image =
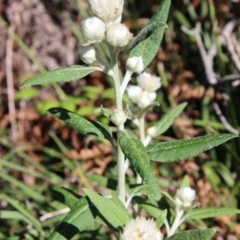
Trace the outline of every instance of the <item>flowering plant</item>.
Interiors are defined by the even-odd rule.
[[[125,240],[150,239],[160,240],[164,238],[169,240],[178,239],[210,239],[215,231],[211,229],[177,232],[180,225],[185,221],[200,219],[217,216],[221,214],[231,214],[238,213],[238,209],[221,208],[217,209],[195,209],[198,204],[194,204],[195,190],[190,188],[187,177],[174,198],[160,189],[159,182],[151,166],[150,160],[166,163],[183,160],[196,155],[201,152],[207,150],[238,136],[234,134],[225,134],[205,136],[188,140],[179,140],[171,142],[155,142],[154,138],[163,133],[171,126],[175,118],[179,115],[186,105],[186,102],[178,105],[168,113],[158,122],[145,131],[145,115],[153,106],[158,105],[156,101],[157,91],[162,85],[161,78],[144,70],[153,59],[159,48],[165,29],[171,0],[164,0],[161,6],[147,24],[135,38],[121,21],[123,8],[123,0],[88,0],[95,15],[86,19],[82,23],[82,31],[85,41],[82,45],[80,53],[82,61],[91,66],[72,66],[58,69],[30,79],[23,83],[23,87],[33,85],[77,80],[95,71],[103,72],[111,77],[115,94],[116,109],[112,110],[102,107],[103,114],[117,127],[117,139],[113,138],[110,128],[98,122],[90,120],[66,109],[60,108],[52,108],[48,111],[65,122],[70,126],[84,134],[94,135],[108,140],[111,144],[116,154],[118,176],[116,188],[111,189],[110,194],[105,196],[84,188],[85,196],[78,196],[63,188],[57,188],[57,192],[61,195],[61,199],[71,210],[58,226],[52,233],[48,239],[71,239],[79,231],[83,231],[95,221],[108,226],[112,229],[117,239]],[[129,52],[129,56],[126,62],[126,71],[120,79],[117,59],[119,52]],[[126,174],[130,166],[137,172],[136,181],[134,186],[127,183]],[[131,119],[138,129],[140,138],[130,131],[125,129],[124,122]],[[108,51],[108,58],[104,59],[98,55],[103,43]],[[139,214],[142,208],[146,210],[152,218],[148,220]],[[165,197],[168,203],[168,208],[160,204],[161,197]],[[126,92],[129,99],[129,104],[124,106],[123,97]],[[128,84],[137,73],[137,85]],[[159,230],[163,225],[165,229],[165,234]],[[111,178],[105,178],[106,182],[112,182]]]

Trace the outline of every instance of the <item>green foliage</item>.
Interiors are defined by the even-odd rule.
[[[168,18],[168,16],[170,5],[170,0],[164,0],[161,5],[161,6],[158,10],[152,17],[148,23],[147,26],[157,23],[158,27],[155,28],[153,34],[152,34],[146,39],[142,41],[136,46],[132,49],[130,53],[130,57],[137,56],[142,56],[144,64],[144,67],[147,67],[151,61],[152,61],[156,54],[159,48],[160,43],[161,43],[166,26],[165,24]]]
[[[95,210],[90,206],[88,201],[87,199],[83,197],[73,206],[71,210],[52,233],[49,237],[48,240],[61,240],[70,239],[80,231],[80,232],[85,230],[90,224],[92,224],[97,214],[96,210]]]
[[[180,116],[179,115],[183,110],[186,107],[187,103],[183,103],[181,104],[180,104],[171,110],[166,114],[163,117],[163,118],[152,127],[153,129],[152,133],[151,131],[151,136],[154,137],[155,137],[163,133],[171,127],[176,117]]]
[[[118,135],[118,140],[122,150],[124,153],[127,159],[129,160],[133,167],[139,173],[143,180],[144,181],[151,187],[156,197],[160,198],[160,190],[158,182],[150,164],[150,163],[147,159],[147,157],[145,149],[143,145],[139,139],[131,132],[126,130],[124,131],[120,131]]]
[[[187,220],[194,219],[203,219],[215,217],[222,215],[228,215],[239,214],[240,212],[240,210],[233,208],[203,208],[199,209],[194,209],[189,212],[185,215],[185,219],[189,219]]]
[[[178,140],[170,142],[156,143],[158,144],[152,144],[146,147],[147,155],[148,159],[161,162],[173,162],[175,161],[187,159],[187,158],[195,156],[202,152],[213,148],[231,139],[238,137],[238,135],[232,134],[219,134],[217,135],[212,135],[194,138],[192,139],[182,140]]]
[[[0,199],[8,203],[6,210],[1,211],[4,227],[0,234],[0,239],[46,239],[51,230],[50,240],[79,239],[107,239],[102,230],[97,229],[96,235],[81,235],[83,231],[90,233],[91,227],[100,224],[115,228],[113,231],[122,229],[125,224],[132,219],[128,211],[115,192],[117,188],[115,161],[107,167],[109,171],[107,176],[92,175],[84,176],[81,162],[67,159],[66,155],[68,148],[57,136],[50,133],[51,140],[57,144],[48,147],[36,147],[26,150],[10,144],[7,137],[7,145],[2,143],[10,129],[7,127],[3,132],[1,128],[0,150],[7,148],[9,152],[0,160],[1,179],[3,183],[3,191],[0,195]],[[137,184],[128,186],[126,197],[128,206],[131,200],[156,219],[156,225],[159,229],[165,221],[174,222],[175,199],[169,193],[159,190],[159,183],[151,167],[149,159],[161,162],[173,162],[195,156],[201,152],[211,149],[211,162],[204,163],[203,171],[217,191],[221,186],[232,188],[238,193],[239,180],[233,178],[237,164],[232,160],[239,159],[238,152],[239,140],[225,145],[224,154],[219,150],[213,150],[212,148],[238,136],[233,134],[223,134],[207,136],[198,138],[153,144],[145,148],[136,135],[126,130],[121,132],[117,129],[118,141],[125,155],[133,167],[142,177],[146,185]],[[95,112],[95,97],[108,98],[107,105],[112,107],[112,101],[116,96],[113,88],[102,93],[102,88],[95,86],[85,86],[81,88],[81,97],[65,97],[59,85],[54,85],[60,98],[65,100],[61,103],[57,100],[48,99],[37,103],[38,112],[44,113],[48,108],[52,107],[49,112],[63,121],[71,127],[84,134],[90,135],[109,140],[116,151],[115,145],[110,128],[97,121],[88,120],[87,116]],[[145,67],[149,65],[158,51],[164,32],[170,6],[170,0],[164,0],[160,8],[138,35],[123,51],[131,51],[129,56],[142,56]],[[32,78],[23,83],[22,87],[47,84],[68,82],[82,78],[95,71],[104,71],[108,74],[108,66],[104,68],[80,66],[71,66],[54,70]],[[178,23],[190,28],[198,20],[198,9],[189,1],[173,1],[174,7],[178,4],[184,6],[184,11],[175,9],[173,13],[174,18],[170,18],[166,44],[175,45],[175,35],[190,49],[188,39],[179,34]],[[213,2],[203,1],[199,3],[200,17],[209,19],[203,23],[202,35],[206,46],[210,47],[214,40],[214,34],[217,18]],[[191,209],[184,214],[180,222],[199,220],[227,214],[239,214],[240,210],[231,208],[206,208],[204,209]],[[99,185],[114,190],[108,198],[86,189],[87,197],[78,196],[75,184],[68,184],[69,179],[76,178],[76,172],[86,186],[89,180],[93,181]],[[202,118],[192,123],[202,127],[207,131],[212,127],[211,132],[225,128],[211,112],[210,100],[206,96],[203,101]],[[173,123],[187,104],[182,103],[165,114],[160,121],[155,124],[151,137],[156,137],[164,133]],[[178,232],[167,239],[210,239],[215,231],[211,229]],[[33,88],[22,89],[14,98],[25,102],[38,95],[40,91]],[[217,70],[226,76],[227,64],[231,63],[229,56],[219,52]],[[171,83],[167,83],[163,91],[168,103],[163,98],[161,104],[165,112],[169,102],[175,104],[174,99],[168,91]],[[235,112],[234,104],[230,102],[225,114],[235,126],[239,125]],[[70,208],[67,215],[60,215],[41,222],[45,213],[57,212],[62,209],[64,205]],[[9,33],[33,61],[44,72],[44,68],[37,60],[32,58],[26,48],[9,29]],[[98,51],[102,56],[101,60],[111,65],[112,60],[110,54],[105,54],[108,47],[99,46]],[[28,151],[41,151],[42,158],[40,163],[28,155]],[[180,59],[177,49],[168,53],[168,59]],[[166,69],[170,68],[174,77],[178,70],[174,64],[169,61]],[[71,22],[72,29],[82,41],[82,36],[78,28]],[[230,96],[230,101],[235,100],[232,93],[233,86],[226,88]],[[111,110],[102,107],[103,115],[109,118]],[[180,187],[189,186],[189,178],[185,177]],[[82,100],[88,102],[88,106],[82,106],[78,109],[78,105]],[[170,172],[171,183],[179,181]],[[127,172],[127,182],[132,182],[133,177]],[[33,179],[34,185],[29,185],[26,179]],[[182,56],[181,61],[187,64],[188,59]],[[70,189],[56,187],[63,185],[68,185]],[[196,74],[195,84],[201,74]],[[160,195],[164,196],[161,200],[155,201]],[[60,223],[52,233],[52,230],[60,220]],[[224,62],[224,67],[219,66]],[[142,198],[142,194],[148,196]],[[153,103],[150,108],[157,104]],[[195,55],[193,62],[197,59]],[[31,225],[30,230],[27,226]]]
[[[109,224],[118,229],[121,229],[127,222],[131,220],[131,217],[126,208],[124,212],[123,210],[122,203],[120,204],[116,201],[114,202],[107,199],[94,192],[87,189],[84,190],[90,200],[98,210],[101,214],[107,221]]]
[[[114,145],[110,130],[107,126],[104,126],[100,123],[95,121],[89,120],[75,113],[62,108],[52,108],[48,110],[49,112],[65,122],[71,127],[74,129],[78,130],[80,133],[85,134],[93,135],[97,136],[101,138],[104,138],[108,140]]]
[[[75,65],[76,66],[71,66],[57,69],[49,72],[43,73],[42,75],[31,78],[24,82],[21,86],[21,87],[25,87],[33,85],[38,85],[49,84],[59,82],[68,82],[80,79],[86,76],[90,73],[94,71],[101,71],[101,69],[96,67],[89,67],[85,66]]]
[[[166,238],[166,240],[193,240],[191,239],[198,240],[210,240],[213,236],[215,232],[215,230],[213,229],[204,229],[200,230],[193,230],[185,231],[178,233],[177,233],[170,237]]]
[[[167,210],[164,210],[157,218],[155,223],[157,228],[160,228],[163,224],[166,219],[167,215]]]

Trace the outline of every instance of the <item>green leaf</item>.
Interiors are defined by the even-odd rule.
[[[39,90],[35,88],[26,88],[28,89],[23,89],[19,91],[15,94],[15,99],[18,100],[26,100],[31,99],[38,95],[39,94]]]
[[[166,219],[167,215],[167,209],[163,211],[156,220],[155,222],[156,228],[160,228],[163,224]]]
[[[29,224],[32,224],[31,219],[28,219],[28,217],[23,215],[23,214],[17,211],[11,211],[5,210],[1,210],[1,219],[20,220],[24,221]]]
[[[88,201],[85,197],[83,197],[76,203],[72,209],[62,221],[56,228],[49,237],[48,240],[66,240],[70,239],[80,231],[80,232],[85,230],[91,223],[92,225],[97,214],[97,211],[91,206],[90,205]]]
[[[125,211],[123,211],[122,207],[120,207],[112,201],[107,199],[92,191],[87,189],[84,189],[85,192],[90,199],[91,201],[98,210],[107,221],[114,227],[118,229],[122,228],[127,222],[131,220],[131,217],[125,208]]]
[[[126,130],[124,131],[120,131],[118,135],[118,140],[122,150],[128,160],[129,160],[133,167],[139,173],[142,178],[152,189],[155,194],[156,197],[160,198],[161,195],[159,185],[156,177],[151,166],[149,161],[148,161],[145,148],[141,142],[132,132]]]
[[[215,217],[223,215],[227,215],[238,214],[240,213],[240,210],[239,209],[231,208],[202,208],[200,209],[194,209],[187,213],[184,218],[187,220],[196,219],[203,219]]]
[[[188,175],[185,175],[181,183],[181,187],[184,188],[185,187],[189,187],[190,185],[190,180]]]
[[[70,208],[74,207],[74,206],[80,199],[82,197],[76,194],[70,190],[62,187],[54,187],[51,191],[53,198],[61,202],[66,205]]]
[[[155,194],[152,189],[149,185],[139,185],[141,186],[137,185],[138,186],[134,185],[136,186],[130,186],[130,191],[129,191],[132,196],[135,196],[139,194],[143,194],[149,197],[150,197],[150,198],[155,196]]]
[[[16,209],[17,209],[22,216],[23,217],[22,219],[27,222],[27,223],[32,225],[38,230],[41,232],[42,232],[41,222],[39,222],[39,220],[33,216],[33,214],[27,210],[23,204],[16,199],[14,198],[12,198],[4,194],[0,194],[0,199],[7,201],[10,204]],[[19,218],[19,215],[18,216]]]
[[[209,150],[231,139],[238,137],[238,135],[232,134],[219,134],[217,135],[211,135],[184,140],[179,140],[154,144],[152,144],[146,147],[146,150],[148,159],[161,162],[173,162],[175,161],[187,159],[187,158],[195,156],[204,151]]]
[[[122,211],[127,212],[125,213],[129,213],[126,211],[126,208],[122,202],[114,191],[111,191],[112,199],[114,203],[122,209]]]
[[[103,186],[113,190],[116,190],[117,188],[117,184],[118,186],[117,180],[110,178],[102,176],[95,174],[90,174],[86,175],[86,177],[87,178],[95,182],[100,186]]]
[[[187,103],[182,103],[171,110],[166,114],[163,117],[160,121],[152,127],[148,129],[151,130],[151,136],[154,137],[155,137],[163,133],[170,127],[171,127],[176,117],[180,116],[179,115],[183,110],[186,107]]]
[[[159,208],[158,204],[151,199],[144,200],[138,197],[135,197],[134,199],[141,207],[142,208],[151,216],[157,219],[164,211]]]
[[[23,191],[23,193],[27,195],[33,199],[40,202],[44,202],[45,198],[43,195],[37,192],[30,187],[24,183],[20,181],[12,176],[1,171],[0,178],[1,178],[13,185],[14,185]]]
[[[144,67],[148,66],[149,64],[155,56],[159,49],[159,45],[160,45],[162,40],[164,31],[166,27],[166,23],[168,16],[170,5],[170,0],[164,0],[161,5],[161,6],[153,16],[148,23],[147,26],[149,26],[156,23],[157,25],[152,34],[146,39],[142,41],[136,46],[131,50],[130,55],[129,57],[138,56],[142,56],[144,64]]]
[[[48,110],[49,112],[65,122],[66,123],[72,128],[77,130],[83,134],[94,135],[98,137],[107,139],[108,140],[114,145],[113,140],[112,138],[110,129],[106,126],[104,126],[100,123],[92,120],[89,120],[73,112],[67,110],[63,108],[52,108]]]
[[[21,87],[24,87],[34,85],[38,85],[49,84],[57,82],[68,82],[72,81],[77,80],[84,77],[90,73],[94,71],[101,71],[101,69],[96,67],[91,67],[76,65],[73,66],[65,67],[44,73],[43,74],[29,79],[22,84]]]
[[[138,34],[131,42],[128,46],[123,49],[123,51],[129,51],[134,48],[137,44],[149,37],[153,32],[158,25],[159,27],[159,24],[161,24],[165,25],[165,27],[167,26],[166,23],[159,23],[155,22],[149,25],[146,25]]]
[[[110,118],[111,115],[113,111],[111,109],[105,108],[101,106],[101,110],[103,114],[105,117]]]
[[[195,230],[191,230],[185,231],[178,233],[177,233],[172,236],[165,239],[167,240],[200,240],[210,240],[213,236],[215,234],[215,230],[213,229],[204,229],[198,230],[199,229]]]

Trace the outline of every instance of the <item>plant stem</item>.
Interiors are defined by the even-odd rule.
[[[139,125],[140,139],[141,141],[144,145],[145,147],[145,137],[146,139],[145,132],[145,112],[141,112],[141,115],[139,119]],[[142,179],[140,175],[138,173],[137,177],[137,181],[136,179],[137,184],[141,184],[142,183]]]
[[[184,211],[182,210],[177,209],[176,212],[176,217],[170,229],[168,236],[169,237],[173,235],[181,223],[182,223],[181,219],[184,213]]]
[[[125,206],[125,158],[123,153],[119,144],[117,144],[117,155],[118,175],[118,196],[119,198],[123,203]],[[123,110],[122,97],[120,86],[119,71],[117,61],[117,53],[113,54],[111,61],[113,67],[113,71],[114,89],[115,93],[116,109],[121,110]],[[120,131],[124,130],[124,124],[121,124],[117,126],[117,135]]]
[[[123,96],[124,93],[130,80],[131,80],[131,75],[132,77],[133,72],[129,71],[128,69],[125,74],[124,78],[121,85],[121,95]]]

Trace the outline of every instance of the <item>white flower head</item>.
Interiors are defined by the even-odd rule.
[[[153,92],[143,91],[142,95],[140,99],[137,104],[138,104],[139,107],[143,109],[147,107],[153,103],[156,98],[156,94],[157,96],[156,92]]]
[[[132,72],[139,74],[144,70],[144,65],[142,57],[133,56],[133,57],[128,58],[126,62],[126,68]]]
[[[127,223],[121,235],[121,240],[162,240],[163,238],[163,236],[159,230],[159,229],[156,228],[155,223],[153,219],[150,219],[148,220],[143,217],[137,217],[136,219],[132,219],[131,221]]]
[[[80,50],[80,56],[83,62],[87,64],[91,64],[96,61],[96,51],[92,45],[87,45],[89,46],[82,46]]]
[[[100,18],[93,16],[95,17],[90,17],[82,21],[81,26],[82,24],[82,29],[84,38],[87,42],[88,43],[84,45],[86,45],[97,42],[101,42],[103,39],[105,35],[105,31],[106,29],[105,24]]]
[[[195,190],[189,187],[184,187],[179,189],[178,189],[176,193],[175,202],[176,200],[176,205],[183,208],[183,209],[187,209],[191,207],[193,202],[195,198],[196,192]]]
[[[131,40],[132,39],[132,35],[129,30],[124,24],[118,23],[119,24],[114,24],[110,26],[107,30],[106,35],[106,39],[109,44],[115,47],[122,47],[120,48],[127,46]]]
[[[121,21],[123,9],[124,0],[88,0],[89,3],[94,13],[106,23],[107,27],[115,23],[120,23]]]
[[[153,92],[154,92],[161,87],[161,78],[150,74],[151,73],[144,72],[137,77],[137,81],[139,86],[146,91]]]
[[[143,91],[142,90],[139,86],[131,85],[129,85],[127,89],[127,93],[129,98],[135,103],[138,103],[140,100],[142,96]]]

